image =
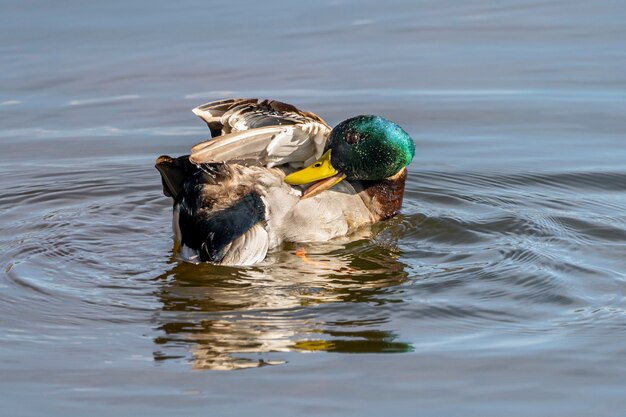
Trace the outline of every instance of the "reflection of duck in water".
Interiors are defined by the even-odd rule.
[[[283,242],[321,242],[353,232],[357,228],[394,216],[401,207],[407,167],[414,155],[414,145],[409,135],[394,123],[377,116],[358,116],[342,122],[332,130],[319,116],[276,101],[259,101],[255,99],[232,99],[204,104],[193,111],[206,121],[214,138],[193,147],[191,155],[177,158],[159,157],[156,165],[162,176],[164,193],[174,199],[174,229],[177,248],[181,246],[190,259],[230,265],[248,265],[263,261],[269,249],[279,246]],[[312,186],[303,191],[298,186],[312,182]]]
[[[310,263],[302,262],[289,251],[274,252],[271,264],[253,268],[239,269],[202,264],[194,265],[183,262],[179,263],[163,277],[164,283],[159,296],[164,308],[157,320],[163,333],[155,341],[159,346],[154,358],[164,360],[175,357],[187,357],[190,348],[193,368],[222,370],[252,367],[284,362],[288,357],[286,352],[311,351],[350,352],[405,352],[411,350],[411,345],[396,340],[398,336],[386,328],[390,313],[385,304],[401,302],[393,288],[406,279],[405,265],[398,260],[397,250],[388,246],[380,246],[367,238],[346,244],[313,244],[306,246]]]

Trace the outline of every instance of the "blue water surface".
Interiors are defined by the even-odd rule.
[[[230,2],[138,0],[132,2],[4,1],[0,13],[0,350],[0,403],[6,416],[338,415],[345,416],[622,416],[626,407],[626,168],[626,3],[619,1],[422,1]],[[401,215],[341,241],[305,246],[307,261],[295,255],[299,245],[286,245],[257,267],[235,268],[185,264],[172,254],[170,201],[163,196],[153,160],[161,154],[183,155],[210,132],[189,110],[198,104],[227,97],[274,98],[320,114],[331,126],[355,114],[378,114],[398,122],[417,142]]]

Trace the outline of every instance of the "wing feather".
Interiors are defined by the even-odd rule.
[[[219,263],[223,265],[238,265],[236,266],[251,265],[260,262],[265,258],[269,248],[269,234],[261,224],[258,223],[232,242],[226,250],[223,258]]]
[[[249,99],[230,99],[208,103],[197,107],[192,111],[207,123],[214,138],[193,146],[190,160],[194,163],[223,162],[236,162],[269,167],[288,164],[296,168],[311,163],[321,156],[331,129],[319,116],[309,112],[304,112],[289,104],[276,101]]]
[[[239,106],[248,102],[257,102],[257,99],[238,99],[228,99],[210,102],[199,106],[193,109],[192,112],[206,122],[210,130],[213,137],[229,132],[223,132],[222,116],[227,112],[235,107]]]
[[[269,127],[249,130],[220,136],[216,138],[199,144],[193,147],[190,159],[195,164],[215,162],[240,162],[258,159],[259,163],[253,165],[266,165],[259,159],[271,142],[273,137],[281,132],[284,128],[271,126],[273,127]]]
[[[300,110],[292,105],[274,100],[263,100],[244,98],[237,98],[211,102],[196,107],[192,111],[209,125],[212,131],[219,127],[221,134],[227,134],[232,132],[272,125],[289,125],[316,122],[330,128],[321,117],[313,113]]]

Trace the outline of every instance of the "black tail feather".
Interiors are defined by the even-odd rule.
[[[176,201],[180,198],[184,190],[184,184],[188,178],[198,171],[198,167],[189,161],[188,155],[174,158],[165,155],[158,158],[155,166],[161,175],[163,187],[163,191],[165,195],[171,197]]]

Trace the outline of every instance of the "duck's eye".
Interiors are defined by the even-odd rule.
[[[353,144],[358,143],[362,138],[360,133],[356,132],[348,132],[347,136],[346,134],[346,139],[347,143],[352,145]]]

